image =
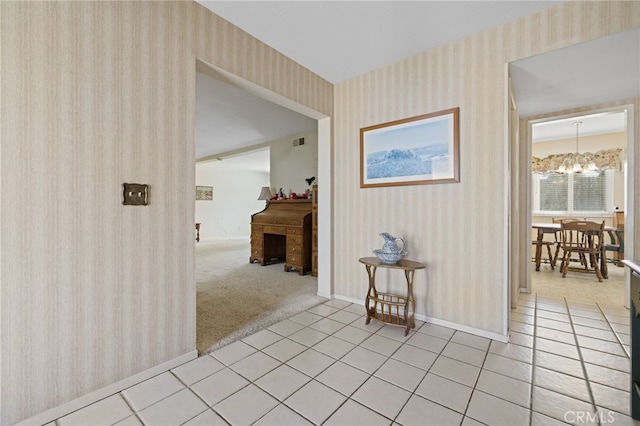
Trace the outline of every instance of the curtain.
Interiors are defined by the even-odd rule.
[[[620,172],[622,163],[621,159],[623,150],[620,147],[597,151],[595,154],[587,152],[581,155],[584,156],[588,156],[596,165],[600,170],[607,169],[612,169]],[[569,153],[564,154],[553,154],[541,159],[536,157],[532,157],[532,171],[535,173],[549,173],[557,170],[567,156],[572,155]]]

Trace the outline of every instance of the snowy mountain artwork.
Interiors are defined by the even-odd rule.
[[[366,187],[454,182],[458,182],[458,108],[453,109],[369,127],[361,129],[361,187]]]

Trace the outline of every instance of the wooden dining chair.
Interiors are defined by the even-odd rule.
[[[534,260],[536,263],[535,268],[536,272],[540,270],[540,266],[542,254],[543,247],[546,247],[548,255],[548,260],[552,270],[556,269],[555,268],[557,256],[557,249],[554,256],[551,247],[557,244],[557,239],[556,241],[548,240],[544,239],[544,235],[552,233],[544,230],[540,229],[537,231],[543,233],[542,240],[538,238],[532,240],[532,244],[534,247],[534,253],[540,253],[540,256],[534,256]],[[553,233],[555,236],[555,231]],[[540,245],[540,247],[537,246]]]
[[[599,259],[603,255],[604,233],[605,222],[600,223],[589,221],[566,221],[562,220],[561,225],[560,235],[563,253],[560,268],[563,279],[569,270],[576,272],[591,273],[595,273],[599,281],[602,282],[602,273],[599,264]],[[571,254],[577,254],[582,261],[580,267],[574,267],[570,266]]]
[[[556,244],[554,256],[554,266],[557,261],[559,257],[562,246],[561,236],[560,235],[560,231],[555,233],[555,240]],[[587,219],[583,218],[572,218],[564,217],[562,218],[552,218],[552,223],[560,224],[564,221],[583,221]],[[579,262],[583,265],[585,260],[583,256],[579,256],[571,261]],[[562,269],[559,270],[562,272]]]
[[[611,240],[611,244],[605,244],[604,249],[606,251],[610,251],[615,252],[614,257],[610,259],[612,263],[618,266],[622,266],[621,260],[624,258],[624,228],[619,228],[615,230],[608,230],[607,232]]]

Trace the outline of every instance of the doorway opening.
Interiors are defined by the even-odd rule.
[[[633,207],[635,203],[634,127],[638,117],[638,99],[640,95],[640,81],[636,78],[640,64],[640,30],[633,29],[522,59],[509,63],[505,75],[506,86],[509,90],[505,105],[509,119],[510,181],[511,204],[509,209],[510,225],[510,281],[507,288],[512,291],[511,306],[516,306],[518,294],[532,292],[531,275],[537,272],[532,267],[532,216],[535,212],[532,187],[532,125],[538,122],[562,119],[576,120],[578,116],[598,113],[625,112],[627,126],[624,135],[624,159],[629,160],[623,163],[624,206],[618,206],[624,213],[625,240],[624,258],[634,258],[633,242],[635,215]],[[624,302],[618,301],[619,305],[629,306],[629,275],[625,268],[614,267],[609,269],[624,270],[625,289]],[[608,222],[613,222],[613,212],[609,212]]]
[[[198,81],[215,79],[214,89],[224,94],[199,100],[201,86],[196,84],[197,100],[196,161],[199,166],[211,163],[216,166],[241,162],[252,156],[267,158],[266,167],[261,176],[256,170],[235,172],[213,179],[214,201],[223,191],[216,188],[249,183],[249,175],[255,177],[251,188],[233,190],[229,196],[238,198],[251,207],[244,213],[236,212],[234,203],[225,198],[217,200],[234,224],[217,237],[233,237],[222,240],[222,251],[202,253],[207,237],[205,219],[199,218],[200,206],[196,206],[196,222],[201,222],[202,242],[196,244],[196,278],[202,265],[206,268],[226,256],[246,252],[234,257],[237,267],[225,272],[216,267],[210,271],[215,283],[231,279],[227,289],[242,288],[247,290],[227,299],[241,299],[240,306],[246,308],[244,318],[240,315],[241,308],[232,308],[232,314],[220,320],[235,330],[212,345],[196,342],[201,355],[259,330],[296,313],[291,310],[325,302],[333,292],[330,285],[331,268],[329,263],[330,243],[330,118],[216,67],[197,61],[196,66]],[[309,274],[300,275],[296,272],[283,272],[283,263],[263,266],[250,262],[251,216],[265,209],[265,200],[258,200],[262,187],[269,187],[274,194],[281,187],[286,191],[301,193],[310,188],[305,179],[312,175],[317,178],[318,185],[317,238],[318,275],[314,277]],[[197,277],[196,308],[196,334],[199,341],[206,312],[204,301],[207,296],[201,293],[201,285]],[[210,151],[203,150],[201,143],[206,135],[215,132],[225,146],[209,146]],[[217,213],[215,217],[207,216],[211,228],[222,232]],[[218,307],[231,304],[220,299],[220,292],[209,301]],[[287,161],[292,156],[296,157],[293,163],[299,168],[278,164],[278,160]],[[248,291],[251,274],[259,284],[255,291]],[[209,126],[210,132],[200,130],[200,120],[209,120],[203,128]],[[223,101],[226,95],[236,105],[226,105]],[[290,290],[274,288],[291,285]],[[207,261],[201,260],[201,256],[209,256]],[[257,306],[265,306],[261,314]],[[206,185],[198,180],[195,185]],[[287,184],[275,182],[279,179]],[[303,147],[299,140],[305,140]],[[254,116],[247,115],[251,110]]]
[[[627,202],[626,150],[630,131],[627,127],[629,110],[624,108],[594,110],[557,117],[552,116],[529,121],[532,173],[528,176],[531,199],[529,212],[532,225],[532,241],[536,241],[541,225],[571,218],[606,224],[604,243],[612,248],[616,245],[624,247],[624,220]],[[603,263],[607,277],[600,282],[595,274],[568,273],[564,278],[560,272],[562,253],[560,232],[548,232],[542,238],[544,243],[537,254],[532,244],[526,292],[534,293],[540,297],[565,298],[620,306],[625,303],[626,287],[626,271],[617,260],[624,258],[624,253],[605,251],[608,261]],[[583,162],[586,169],[574,172],[572,167]],[[595,170],[588,170],[588,164]]]

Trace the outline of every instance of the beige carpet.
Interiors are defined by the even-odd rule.
[[[539,296],[596,302],[603,304],[618,306],[623,306],[625,293],[625,268],[618,267],[610,263],[608,264],[609,278],[599,282],[595,274],[588,274],[569,271],[566,277],[562,277],[559,271],[559,261],[553,271],[548,263],[543,263],[539,271],[535,271],[535,265],[531,262],[531,274],[532,292]]]
[[[317,278],[310,275],[301,276],[296,272],[283,272],[283,263],[263,266],[257,263],[249,264],[250,244],[248,239],[196,243],[196,345],[199,353],[204,354],[212,351],[328,300],[317,295]]]

